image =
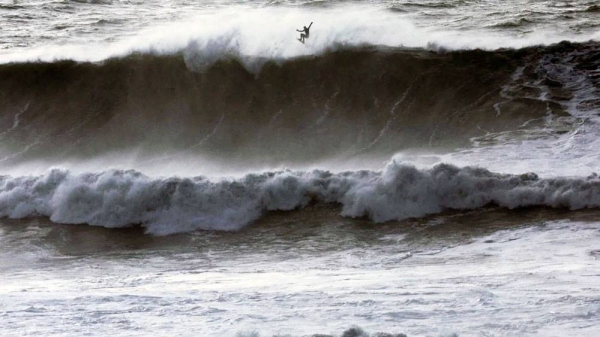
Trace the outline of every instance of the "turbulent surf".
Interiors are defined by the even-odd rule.
[[[560,2],[540,0],[474,1],[405,0],[347,1],[116,1],[23,0],[0,4],[0,268],[0,335],[89,336],[382,336],[598,336],[600,205],[600,50],[597,4],[582,0]],[[304,45],[297,30],[312,23]]]
[[[321,162],[386,161],[401,150],[441,152],[469,145],[474,138],[514,131],[544,130],[556,135],[577,131],[579,121],[594,118],[600,106],[598,91],[600,48],[596,42],[576,44],[566,42],[551,46],[500,50],[437,51],[369,46],[331,50],[323,54],[283,61],[261,60],[261,67],[250,72],[239,59],[224,54],[210,66],[200,65],[201,56],[188,51],[168,56],[138,54],[96,63],[59,62],[6,64],[0,66],[2,163],[6,168],[41,161],[47,166],[118,155],[130,167],[139,170],[185,162],[198,162],[197,172],[203,174],[240,166],[263,170],[281,166],[294,168]],[[446,191],[436,172],[447,166],[421,171],[394,162],[383,171],[332,173],[317,171],[259,173],[225,182],[169,177],[154,180],[134,171],[108,171],[89,175],[54,170],[37,177],[3,177],[3,216],[18,217],[44,215],[58,223],[84,223],[113,227],[140,224],[159,228],[150,232],[169,233],[200,229],[235,229],[248,224],[267,210],[296,209],[314,199],[344,204],[343,215],[371,217],[375,221],[399,220],[408,217],[417,217],[450,208],[467,209],[494,203],[509,207],[530,206],[597,207],[597,202],[588,194],[596,190],[586,179],[557,184],[546,180],[534,187],[525,182],[505,185],[506,178],[487,173],[485,191],[470,186],[479,184],[477,170],[451,168],[468,177],[452,191]],[[506,203],[502,199],[512,195],[529,195],[524,202]],[[573,201],[554,201],[554,194],[572,193]],[[384,206],[365,206],[363,200],[379,199]],[[404,172],[390,179],[390,170]],[[201,163],[210,162],[208,171]]]

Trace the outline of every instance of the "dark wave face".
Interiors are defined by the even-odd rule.
[[[113,152],[135,152],[135,162],[142,170],[146,162],[158,163],[200,156],[232,164],[243,162],[268,165],[315,162],[324,159],[363,156],[386,159],[395,152],[405,149],[449,149],[468,144],[470,138],[485,133],[513,129],[535,119],[528,127],[540,126],[548,112],[564,117],[579,89],[576,69],[592,72],[589,78],[597,84],[598,48],[597,43],[577,44],[563,43],[552,47],[537,47],[520,50],[435,52],[420,50],[382,49],[371,47],[331,51],[323,55],[296,59],[278,63],[268,60],[257,73],[249,72],[236,58],[222,59],[207,67],[199,68],[199,61],[191,54],[168,56],[135,55],[96,64],[71,62],[8,64],[0,66],[0,117],[1,161],[4,166],[34,160],[59,161],[90,158]],[[598,107],[598,100],[578,101],[578,107],[583,110]],[[557,68],[556,63],[569,61],[571,74]]]

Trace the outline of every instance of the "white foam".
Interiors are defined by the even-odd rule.
[[[13,177],[4,176],[0,181],[0,216],[14,218],[46,216],[56,223],[85,224],[108,227],[121,227],[140,223],[151,233],[160,235],[204,229],[235,230],[252,223],[268,210],[290,210],[306,206],[311,200],[342,204],[342,216],[355,217],[366,216],[376,222],[399,220],[441,212],[446,209],[473,209],[492,204],[508,208],[535,206],[561,207],[575,209],[600,206],[600,182],[599,177],[540,179],[534,174],[501,175],[482,169],[468,167],[460,168],[445,164],[422,170],[392,160],[382,172],[366,171],[354,171],[334,174],[327,171],[296,172],[286,171],[247,175],[243,178],[217,181],[200,178],[151,178],[135,171],[112,170],[98,173],[73,174],[66,170],[54,169],[41,176]]]
[[[157,25],[141,31],[133,36],[112,42],[91,44],[74,44],[63,41],[59,44],[12,50],[0,53],[0,63],[32,61],[52,61],[63,59],[95,62],[136,52],[164,54],[185,50],[191,60],[210,60],[228,55],[257,58],[282,59],[315,54],[340,46],[375,45],[398,47],[442,48],[449,49],[471,49],[475,48],[494,49],[505,47],[519,48],[532,45],[557,43],[562,40],[585,41],[600,37],[599,33],[588,35],[575,35],[552,31],[537,31],[517,38],[509,33],[438,29],[434,27],[417,27],[409,16],[399,14],[380,7],[354,5],[325,9],[279,8],[264,8],[240,7],[204,10],[195,16],[181,21]],[[313,21],[310,37],[305,45],[295,40],[299,35],[296,30]]]
[[[582,69],[579,64],[586,55],[593,55],[591,50],[575,50],[544,55],[534,67],[540,78],[527,78],[523,73],[524,68],[519,68],[514,72],[510,83],[502,87],[501,94],[505,100],[495,104],[496,114],[503,114],[504,104],[516,99],[525,98],[545,103],[547,107],[547,114],[541,127],[529,126],[530,120],[516,129],[497,132],[486,132],[485,136],[471,138],[471,147],[439,157],[445,162],[453,163],[460,166],[471,165],[483,166],[497,172],[516,173],[534,169],[537,175],[547,177],[570,176],[582,176],[594,173],[600,162],[597,151],[600,146],[600,109],[594,102],[600,101],[600,89],[593,70]],[[543,79],[549,78],[558,83],[569,92],[570,96],[558,97],[553,96],[550,89]],[[571,117],[554,115],[550,107],[550,103],[561,106]]]

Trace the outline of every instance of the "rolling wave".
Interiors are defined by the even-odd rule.
[[[563,43],[558,45],[517,50],[433,52],[421,49],[396,49],[369,47],[336,50],[323,55],[294,59],[280,63],[267,60],[257,73],[249,72],[238,58],[220,59],[207,66],[203,54],[185,53],[172,56],[137,55],[95,63],[58,62],[52,63],[19,63],[0,66],[0,165],[5,167],[30,161],[64,162],[89,159],[118,152],[127,154],[127,168],[143,169],[146,164],[164,164],[201,157],[227,164],[262,164],[266,167],[361,156],[387,161],[395,152],[408,149],[451,149],[469,144],[471,138],[493,132],[547,126],[547,115],[584,117],[597,111],[600,101],[597,71],[599,47],[597,43],[577,44]]]
[[[268,211],[300,209],[314,202],[341,205],[343,217],[367,217],[376,223],[424,216],[449,210],[466,210],[495,205],[509,209],[536,206],[575,209],[600,207],[600,181],[597,176],[540,178],[534,173],[518,175],[500,174],[476,167],[441,164],[424,170],[392,160],[383,171],[371,170],[326,171],[318,164],[336,158],[373,158],[384,162],[401,150],[430,149],[451,150],[496,132],[538,129],[559,134],[567,131],[553,128],[553,120],[592,120],[600,111],[598,66],[600,62],[600,46],[594,42],[579,44],[565,42],[553,46],[491,51],[439,51],[374,47],[336,49],[320,56],[303,57],[282,62],[265,61],[255,73],[248,70],[236,55],[207,65],[205,55],[186,52],[169,56],[138,54],[97,63],[58,62],[5,64],[0,66],[0,163],[4,171],[13,165],[44,162],[44,168],[56,163],[67,167],[35,175],[31,172],[0,177],[0,216],[14,218],[44,216],[57,223],[75,223],[109,227],[144,226],[149,233],[160,235],[199,230],[235,230],[251,224]],[[236,179],[178,178],[172,170],[173,164],[195,165],[194,172],[202,172],[205,164],[221,163],[217,170],[239,166],[245,174]],[[120,159],[97,165],[83,173],[68,169],[68,162],[92,160],[117,153]],[[295,163],[315,164],[322,169],[272,170],[273,166],[293,167]],[[161,177],[151,177],[140,172],[151,166],[161,167]],[[107,169],[119,162],[124,169]],[[189,164],[199,157],[205,160],[199,164]]]
[[[4,176],[0,178],[0,216],[14,218],[45,216],[55,223],[76,224],[87,224],[112,228],[141,225],[151,234],[162,235],[200,230],[236,230],[250,224],[269,211],[286,211],[303,208],[311,203],[332,203],[342,205],[341,215],[348,217],[367,217],[376,223],[424,216],[450,210],[469,210],[491,205],[512,209],[536,206],[572,209],[595,208],[600,207],[600,180],[596,174],[586,178],[564,178],[542,179],[531,173],[519,175],[497,174],[481,168],[465,167],[461,168],[446,164],[437,165],[430,169],[421,170],[392,160],[383,171],[352,171],[339,173],[317,170],[306,172],[282,171],[247,175],[243,178],[215,181],[200,177],[153,179],[135,171],[110,170],[98,173],[73,174],[66,170],[52,170],[41,176],[14,177]]]

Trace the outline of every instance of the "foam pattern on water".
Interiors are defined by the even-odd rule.
[[[393,161],[382,172],[366,171],[353,171],[335,174],[319,170],[304,172],[281,171],[247,175],[239,179],[214,181],[203,178],[172,178],[152,179],[138,172],[114,170],[76,175],[66,170],[55,169],[42,176],[13,177],[5,176],[0,179],[0,216],[18,218],[45,216],[57,223],[120,227],[136,224],[142,224],[149,233],[160,235],[198,230],[235,230],[250,224],[266,212],[275,210],[286,211],[304,207],[312,202],[338,203],[342,205],[342,215],[349,217],[367,217],[376,223],[424,216],[450,209],[473,209],[492,204],[512,209],[520,207],[541,206],[577,209],[600,206],[600,181],[596,175],[585,178],[565,178],[539,179],[536,174],[509,175],[497,174],[484,169],[468,167],[461,168],[442,163],[430,169],[420,170],[412,166]]]

